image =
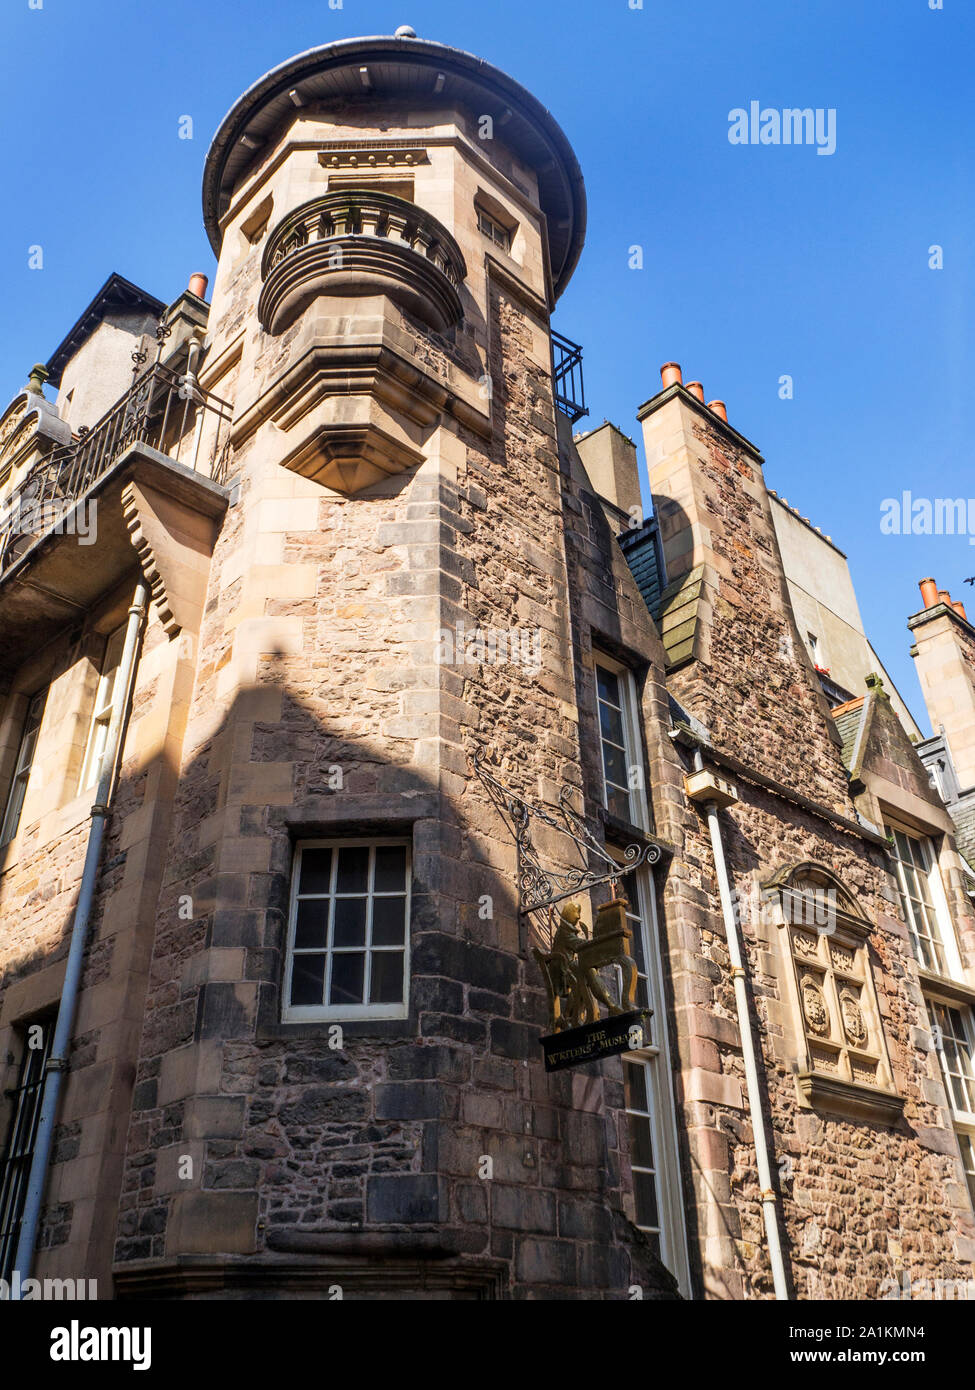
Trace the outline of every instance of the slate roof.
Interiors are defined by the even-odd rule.
[[[638,529],[624,531],[618,537],[620,545],[649,611],[656,619],[658,606],[662,591],[660,570],[656,519],[651,519]]]
[[[861,696],[836,707],[831,712],[842,741],[841,758],[848,770],[852,771],[852,760],[856,748],[857,738],[864,717],[865,697]]]

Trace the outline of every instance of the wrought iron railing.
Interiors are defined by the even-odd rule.
[[[141,442],[219,483],[225,481],[231,413],[229,403],[201,389],[192,373],[181,374],[157,361],[135,380],[131,388],[97,424],[37,463],[27,476],[0,506],[0,578],[38,537],[53,528],[131,445]]]
[[[557,407],[574,423],[590,413],[585,404],[581,346],[552,330],[551,335],[553,358],[553,374]]]

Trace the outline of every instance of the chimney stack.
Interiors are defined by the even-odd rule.
[[[948,590],[937,588],[933,577],[919,581],[925,610],[910,617],[908,626],[914,637],[912,652],[922,692],[932,727],[944,731],[961,788],[975,787],[975,643],[963,602],[952,599]]]
[[[938,600],[938,593],[936,582],[933,578],[929,577],[923,579],[919,582],[919,586],[925,610],[937,605]]]

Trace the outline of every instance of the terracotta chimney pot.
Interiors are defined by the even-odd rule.
[[[709,408],[720,418],[726,422],[728,418],[726,406],[724,402],[720,400],[713,400],[707,403]]]
[[[956,600],[951,603],[952,608],[964,619],[967,621],[967,616],[962,601]]]
[[[680,365],[675,362],[667,362],[660,369],[662,388],[666,389],[675,384],[682,384],[682,373]]]
[[[935,579],[929,577],[921,580],[919,586],[925,609],[930,608],[936,605],[938,601],[938,592]]]
[[[951,606],[951,600],[949,591],[945,590],[938,590],[938,602],[946,606]]]
[[[704,389],[702,383],[698,381],[687,383],[686,389],[702,403],[704,403]]]
[[[191,275],[188,284],[188,291],[199,298],[204,300],[208,284],[208,276],[198,272]]]

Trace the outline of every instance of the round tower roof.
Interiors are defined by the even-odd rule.
[[[289,93],[297,92],[301,104],[346,102],[354,98],[412,98],[443,103],[458,101],[482,115],[491,115],[502,139],[537,173],[541,207],[546,216],[553,282],[556,297],[565,289],[581,253],[586,226],[586,201],[583,177],[573,150],[558,123],[533,95],[502,71],[471,54],[443,44],[411,37],[379,36],[343,40],[305,51],[269,71],[240,97],[223,120],[207,153],[203,184],[204,223],[215,254],[219,255],[222,236],[219,223],[230,203],[234,188],[261,148],[285,120],[293,117],[298,107]]]

